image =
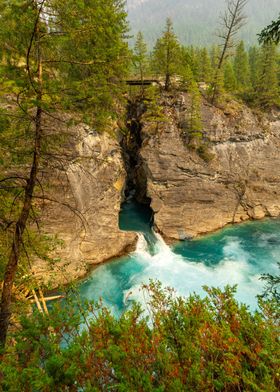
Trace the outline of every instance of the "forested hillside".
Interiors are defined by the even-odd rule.
[[[246,0],[229,1],[219,45],[208,45],[224,0],[128,0],[134,30],[148,25],[150,51],[142,33],[138,32],[134,48],[130,50],[127,40],[129,33],[124,0],[8,0],[0,3],[0,392],[65,392],[240,391],[279,392],[279,295],[276,257],[280,255],[280,154],[280,63],[277,1],[251,0],[246,11],[255,15],[244,30],[245,42],[237,34],[243,26],[243,12]],[[209,236],[203,251],[194,251],[195,237],[246,221],[268,218],[264,223],[279,222],[279,232],[260,231],[252,225],[248,230],[255,256],[241,246],[249,237],[242,235],[229,242]],[[266,281],[254,295],[256,307],[237,297],[240,282],[246,299],[261,280]],[[247,44],[273,18],[273,23],[262,32],[259,46]],[[105,270],[105,275],[99,275],[98,267],[108,267],[110,259],[121,275]],[[189,284],[200,275],[204,292],[200,293]],[[177,245],[183,245],[200,259],[178,253]],[[173,277],[170,284],[163,281],[166,275]],[[81,288],[95,276],[92,286]],[[215,277],[210,283],[204,280],[209,275]],[[176,287],[184,286],[185,294],[178,291]],[[109,303],[103,293],[104,287],[108,293]],[[183,43],[196,42],[196,47]],[[77,279],[88,275],[82,283]],[[235,280],[227,282],[227,274]],[[215,251],[210,254],[211,241]]]
[[[218,26],[219,15],[225,8],[225,0],[220,0],[128,0],[127,4],[129,20],[134,34],[139,30],[143,31],[145,37],[149,44],[159,35],[166,17],[170,17],[174,23],[175,30],[183,44],[188,44],[201,45],[205,46],[216,42],[215,31]],[[243,29],[239,37],[244,40],[246,44],[252,44],[256,43],[256,34],[276,16],[280,10],[280,5],[278,0],[250,0],[246,7],[246,13],[248,17],[248,23]]]

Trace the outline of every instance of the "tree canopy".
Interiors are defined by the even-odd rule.
[[[61,110],[89,123],[95,129],[102,130],[118,116],[117,108],[121,93],[122,80],[128,69],[127,65],[130,55],[124,38],[127,31],[126,15],[123,1],[117,0],[60,1],[56,0],[34,0],[27,2],[23,0],[13,0],[8,2],[2,2],[0,6],[0,58],[1,62],[0,75],[2,109],[0,113],[1,138],[5,143],[3,148],[6,159],[0,162],[1,185],[0,248],[3,253],[1,257],[1,269],[4,274],[0,311],[0,347],[5,345],[11,310],[12,290],[23,260],[25,261],[23,270],[25,276],[31,268],[30,254],[27,253],[26,237],[30,237],[28,228],[37,224],[34,199],[37,191],[42,198],[44,194],[39,178],[49,157],[44,156],[48,142],[45,117],[57,116],[53,113]],[[10,139],[17,135],[22,136],[16,143]]]
[[[279,342],[277,330],[277,303],[273,300],[260,302],[261,310],[253,314],[249,312],[245,305],[239,305],[233,298],[234,288],[227,287],[224,291],[206,288],[208,295],[204,300],[193,294],[188,299],[177,297],[172,289],[163,289],[159,283],[153,283],[143,288],[148,301],[149,317],[145,316],[139,305],[135,304],[118,319],[99,304],[83,304],[83,312],[73,298],[62,306],[56,305],[47,319],[39,314],[21,319],[23,328],[14,333],[15,347],[10,347],[4,361],[0,363],[0,372],[3,376],[0,384],[4,391],[36,391],[47,392],[55,390],[60,391],[161,391],[180,391],[184,390],[201,391],[250,390],[275,392],[279,390]],[[84,327],[80,328],[82,322]]]
[[[259,35],[259,42],[261,43],[265,43],[265,44],[273,42],[277,44],[280,42],[280,14],[278,18],[278,19],[272,22],[270,25],[263,29]]]

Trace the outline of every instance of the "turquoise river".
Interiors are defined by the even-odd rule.
[[[79,290],[82,296],[90,300],[102,298],[103,303],[113,310],[115,315],[119,315],[134,299],[143,303],[142,283],[148,283],[150,279],[159,280],[166,286],[172,287],[181,295],[186,296],[194,292],[201,295],[206,295],[202,288],[203,285],[219,287],[223,287],[228,284],[238,286],[236,297],[238,301],[248,304],[253,311],[257,306],[256,295],[262,292],[264,283],[260,279],[261,274],[266,273],[277,274],[277,263],[280,259],[280,220],[269,220],[250,222],[228,227],[216,233],[195,240],[181,242],[171,247],[167,246],[159,235],[153,232],[151,226],[151,214],[147,208],[130,201],[124,204],[120,216],[120,229],[130,231],[137,231],[139,237],[136,252],[97,267],[91,273],[80,285]]]

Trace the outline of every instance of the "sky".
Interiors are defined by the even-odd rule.
[[[208,46],[217,42],[216,32],[218,28],[219,16],[224,12],[226,5],[226,0],[127,0],[127,7],[131,30],[134,36],[140,29],[144,34],[146,40],[151,47],[164,28],[165,21],[167,17],[171,17],[174,23],[174,29],[181,42],[185,44],[192,44],[202,46]],[[257,43],[257,34],[264,27],[277,17],[280,11],[280,0],[248,0],[245,12],[247,16],[247,23],[240,33],[240,39],[244,40],[247,46]]]

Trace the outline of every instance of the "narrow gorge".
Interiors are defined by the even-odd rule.
[[[35,265],[36,274],[50,278],[56,274],[56,284],[69,282],[85,275],[91,266],[128,253],[135,249],[137,238],[136,232],[121,230],[119,226],[119,214],[122,204],[131,198],[142,204],[153,222],[154,228],[169,244],[212,232],[232,223],[238,223],[248,220],[279,216],[280,193],[279,158],[280,137],[279,133],[280,119],[277,113],[266,118],[235,102],[231,102],[226,109],[218,109],[204,102],[202,108],[204,130],[203,141],[207,146],[211,158],[208,162],[193,148],[186,143],[183,124],[188,114],[188,94],[178,93],[174,95],[163,94],[159,101],[165,116],[165,121],[146,121],[146,104],[140,100],[129,102],[127,108],[127,130],[124,134],[115,129],[115,138],[106,133],[100,134],[82,124],[73,126],[67,131],[70,138],[67,145],[61,147],[61,167],[53,167],[50,160],[46,178],[52,182],[51,199],[63,201],[59,204],[48,202],[43,210],[42,219],[44,231],[48,234],[56,236],[64,241],[52,252],[58,261],[52,272],[45,262],[40,261]]]
[[[276,5],[260,6],[261,0],[99,0],[64,1],[42,0],[10,0],[1,2],[0,11],[0,362],[0,391],[29,392],[144,391],[279,391],[279,343],[280,175],[280,18],[277,14],[279,0],[269,0]]]

